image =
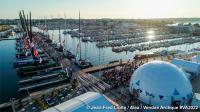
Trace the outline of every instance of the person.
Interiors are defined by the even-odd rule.
[[[71,66],[69,70],[70,72],[70,78],[72,76],[72,72],[73,70]]]

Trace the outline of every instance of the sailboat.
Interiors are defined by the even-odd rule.
[[[79,13],[79,31],[78,29],[79,34],[78,32],[79,38],[79,42],[77,46],[77,51],[78,49],[80,54],[79,55],[79,59],[77,60],[76,58],[75,63],[78,67],[79,67],[83,69],[83,68],[87,68],[93,66],[91,62],[90,61],[86,59],[82,59],[81,56],[81,39],[80,32],[81,34],[80,26],[81,22],[80,24],[80,10]]]
[[[59,52],[63,52],[63,47],[61,43],[61,39],[60,26],[60,21],[59,23],[59,41],[58,50]]]
[[[69,50],[67,50],[65,46],[66,46],[65,41],[66,41],[66,37],[64,41],[63,40],[64,47],[63,54],[66,58],[70,59],[74,59],[75,57],[74,53],[73,55]]]
[[[64,29],[63,33],[65,36],[67,34],[66,27],[66,14],[65,16],[65,31]]]

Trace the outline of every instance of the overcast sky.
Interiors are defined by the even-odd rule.
[[[81,17],[84,18],[161,18],[184,17],[200,17],[200,0],[0,0],[0,18],[18,18],[18,14],[19,10],[25,10],[25,12],[27,12],[31,11],[34,18],[43,18],[46,16],[47,18],[58,17],[64,17],[64,13],[66,16],[66,18],[77,18],[78,16],[78,12],[80,9],[81,13]]]

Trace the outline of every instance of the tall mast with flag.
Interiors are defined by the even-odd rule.
[[[30,11],[30,20],[28,20],[28,14],[26,19],[25,14],[23,10],[22,10],[19,15],[20,17],[21,23],[23,28],[26,33],[26,35],[25,39],[30,42],[27,42],[28,46],[30,46],[31,53],[35,64],[37,68],[36,58],[35,58],[38,54],[38,52],[36,48],[34,48],[33,39],[32,28],[31,13]],[[29,21],[29,25],[28,23]]]

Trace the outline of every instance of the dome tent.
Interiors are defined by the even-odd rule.
[[[179,69],[179,68],[172,64],[167,62],[158,61],[154,61],[145,64],[138,68],[133,74],[131,78],[130,85],[130,91],[132,94],[135,89],[139,95],[138,98],[141,101],[147,104],[157,106],[169,106],[175,103],[179,103],[180,105],[184,105],[188,103],[188,102],[192,97],[193,96],[191,83],[185,75],[184,72]]]

